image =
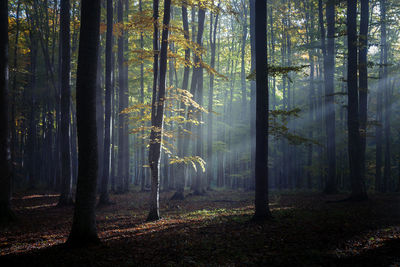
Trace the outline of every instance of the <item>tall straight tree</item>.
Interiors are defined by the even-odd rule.
[[[164,0],[164,11],[160,57],[159,82],[158,90],[153,90],[153,94],[151,116],[152,127],[150,136],[149,157],[149,162],[151,173],[151,182],[150,209],[147,219],[149,221],[157,220],[160,218],[159,213],[159,190],[160,172],[159,174],[160,162],[161,146],[163,131],[163,120],[165,96],[166,84],[167,63],[168,41],[171,0]],[[153,2],[157,5],[157,12],[158,10],[158,0]]]
[[[369,0],[361,0],[361,14],[360,23],[359,46],[359,62],[358,66],[359,70],[359,106],[360,128],[360,154],[361,166],[362,177],[365,177],[366,166],[365,164],[366,142],[367,120],[367,112],[368,90],[368,69],[367,64],[368,42],[368,35],[369,13]]]
[[[11,197],[11,179],[12,175],[11,168],[11,160],[9,138],[9,126],[8,103],[8,0],[1,0],[0,3],[0,168],[1,172],[0,177],[0,223],[6,223],[10,221],[15,217],[11,209],[10,201]]]
[[[388,55],[387,32],[387,5],[386,0],[380,0],[381,18],[381,56],[382,58],[380,82],[380,86],[379,90],[383,92],[384,96],[383,123],[384,139],[385,143],[384,150],[384,170],[382,186],[382,191],[385,192],[388,190],[389,184],[389,180],[391,177],[391,164],[390,141],[390,113],[391,109],[390,104],[390,90],[388,76]]]
[[[112,64],[113,28],[113,0],[107,0],[107,26],[106,39],[105,62],[105,106],[104,141],[104,151],[103,168],[103,172],[101,182],[101,193],[99,201],[99,205],[109,204],[108,183],[109,182],[111,157],[110,159],[111,151],[111,108],[112,74]]]
[[[208,137],[207,144],[207,157],[208,161],[207,172],[207,183],[208,181],[207,189],[210,189],[213,175],[213,151],[212,146],[213,140],[212,136],[213,132],[213,108],[214,86],[214,75],[212,72],[210,75],[209,87],[208,102],[208,112],[207,139]],[[214,25],[212,24],[213,14],[210,14],[211,18],[210,29],[210,35],[209,40],[210,44],[211,54],[210,64],[211,68],[215,68],[216,41],[216,37],[219,15],[219,11],[215,16],[215,21]],[[221,5],[219,1],[218,7]]]
[[[193,68],[193,75],[196,78],[192,78],[191,89],[194,93],[195,99],[200,106],[204,105],[203,104],[203,69],[200,63],[202,59],[200,54],[195,56],[196,67]],[[203,38],[205,19],[205,9],[200,6],[198,13],[198,24],[197,39],[196,41],[199,47],[202,47],[203,43]],[[203,173],[199,171],[195,173],[194,190],[194,194],[199,195],[204,194],[203,177]],[[203,143],[202,139],[203,133],[203,127],[201,123],[197,127],[197,136],[198,136],[196,144],[196,154],[201,157],[203,157]],[[197,118],[200,122],[202,119],[202,113],[199,112],[197,115]]]
[[[70,63],[71,59],[70,52],[70,0],[61,0],[60,5],[60,41],[61,43],[60,47],[61,51],[61,87],[61,142],[62,174],[62,178],[61,193],[58,205],[68,205],[72,204],[71,183],[72,179],[71,168],[71,155],[70,132],[70,123],[71,119],[70,114],[70,102],[71,98],[70,81]]]
[[[267,52],[266,19],[267,21],[266,0],[255,0],[255,24],[256,62],[256,147],[255,170],[255,213],[253,219],[256,220],[265,220],[271,216],[269,208],[268,191],[268,105],[268,85]]]
[[[176,174],[177,189],[176,193],[172,196],[171,200],[184,200],[185,174],[185,163],[180,163],[177,169]],[[183,3],[181,8],[182,16],[182,23],[185,41],[189,42],[190,38],[189,34],[189,30],[188,15],[186,3]],[[182,137],[178,139],[178,156],[182,158],[185,156],[185,146],[188,142],[187,136],[184,141],[183,139],[185,134],[183,130],[183,126],[179,126],[179,136]],[[182,89],[187,91],[189,80],[189,76],[190,68],[188,64],[185,64],[184,69],[182,84]],[[185,53],[185,61],[189,62],[190,58],[190,48],[186,46]],[[181,110],[180,115],[184,117],[185,115],[185,108],[183,104],[181,104]]]
[[[359,113],[358,92],[357,69],[357,1],[351,0],[347,0],[347,23],[348,45],[348,71],[347,75],[348,97],[348,145],[349,161],[351,185],[351,193],[350,200],[365,200],[367,197],[364,181],[361,170],[361,163],[360,154],[361,144],[359,126]]]
[[[96,90],[99,38],[100,16],[100,1],[96,0],[82,0],[81,5],[81,21],[76,88],[77,96],[77,112],[76,110],[77,122],[78,152],[79,157],[78,164],[78,174],[76,198],[72,227],[67,243],[72,246],[81,246],[88,243],[98,243],[99,239],[97,235],[95,216],[96,188],[97,182],[98,157],[97,144],[96,111]]]
[[[336,152],[335,121],[334,91],[334,73],[335,63],[334,59],[335,47],[334,35],[335,31],[335,0],[328,0],[326,4],[327,32],[327,45],[326,54],[324,58],[325,95],[325,106],[326,126],[328,170],[328,178],[324,193],[334,193],[337,191],[336,172]]]
[[[123,28],[121,33],[118,37],[118,50],[117,54],[118,68],[118,105],[118,112],[119,116],[118,125],[118,156],[117,179],[117,193],[123,193],[124,189],[124,184],[125,178],[125,159],[124,161],[125,151],[126,147],[124,143],[125,140],[124,135],[124,129],[125,119],[126,115],[120,113],[124,108],[124,93],[125,83],[124,73],[125,75],[124,66],[124,39]],[[118,0],[117,5],[117,17],[118,23],[123,24],[123,0]]]
[[[250,178],[250,182],[249,189],[254,189],[255,182],[254,178],[255,178],[255,154],[256,148],[255,135],[256,123],[255,125],[256,101],[256,82],[252,80],[250,86],[250,111],[249,115],[250,121],[250,155],[251,153],[250,160]],[[251,54],[251,72],[254,72],[256,67],[256,53],[255,30],[255,0],[250,0],[250,32]]]

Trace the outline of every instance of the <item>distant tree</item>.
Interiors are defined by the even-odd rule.
[[[108,184],[110,175],[111,135],[111,111],[112,71],[112,57],[113,35],[112,37],[113,29],[113,0],[107,0],[107,26],[106,39],[105,62],[105,106],[104,141],[104,149],[103,170],[101,182],[101,193],[99,201],[99,205],[109,204]]]
[[[361,12],[360,23],[359,46],[359,62],[358,66],[359,70],[359,106],[360,128],[360,147],[361,175],[363,177],[365,177],[366,167],[365,155],[366,151],[366,143],[367,121],[368,87],[368,68],[367,64],[368,62],[367,58],[368,50],[368,35],[369,13],[369,0],[361,0]]]
[[[124,133],[125,135],[126,114],[119,113],[126,108],[124,104],[125,92],[125,82],[124,51],[124,32],[123,28],[120,28],[121,33],[118,37],[118,50],[117,54],[118,68],[118,108],[119,114],[118,127],[118,156],[117,179],[117,193],[124,193],[125,179],[129,179],[125,176],[125,164],[126,148]],[[117,9],[117,19],[120,26],[123,22],[123,0],[118,0]]]
[[[271,216],[269,208],[268,191],[268,108],[268,104],[267,57],[266,18],[266,1],[262,0],[255,0],[255,28],[256,68],[256,147],[255,170],[255,209],[254,220],[263,220],[268,218]]]
[[[149,157],[149,162],[151,173],[151,182],[150,209],[147,219],[149,221],[157,220],[160,218],[159,213],[159,189],[160,175],[159,171],[163,126],[163,120],[166,84],[167,62],[168,40],[170,17],[170,12],[171,0],[164,0],[164,11],[161,46],[159,69],[159,83],[158,90],[153,89],[153,93],[151,117],[151,123],[152,127],[150,136]],[[158,14],[158,1],[156,0],[152,3],[156,4],[153,7],[156,14]]]
[[[61,0],[60,5],[60,40],[61,44],[60,48],[61,52],[61,75],[60,73],[61,81],[61,142],[62,176],[61,193],[58,205],[67,205],[72,204],[71,184],[72,180],[71,167],[71,152],[70,135],[71,137],[70,124],[71,120],[70,113],[71,90],[70,89],[70,64],[71,60],[70,51],[70,0]]]
[[[358,93],[357,70],[357,1],[351,0],[347,0],[347,23],[348,45],[348,75],[347,79],[348,91],[348,145],[349,161],[351,185],[351,193],[350,200],[363,200],[367,198],[367,196],[364,181],[361,170],[361,160],[360,156],[361,144],[359,126],[359,112]]]
[[[391,90],[389,85],[388,72],[388,54],[387,31],[387,4],[386,0],[380,0],[381,24],[381,64],[380,83],[379,90],[383,91],[384,97],[383,122],[384,140],[385,144],[384,149],[384,170],[382,186],[382,191],[385,192],[388,190],[391,177],[391,155],[390,128],[391,108],[390,104]]]
[[[324,55],[324,66],[325,88],[325,111],[327,140],[328,178],[325,193],[334,193],[337,191],[336,172],[336,138],[335,133],[336,129],[335,120],[334,86],[335,53],[335,0],[328,0],[326,4],[327,32],[327,41],[326,52]],[[326,42],[323,38],[322,42]]]
[[[76,113],[77,119],[77,130],[79,163],[76,198],[72,227],[67,242],[70,246],[82,246],[88,243],[98,243],[99,239],[97,235],[95,216],[96,192],[98,162],[97,139],[96,116],[96,89],[98,56],[99,38],[100,16],[100,1],[94,0],[82,0],[81,5],[81,23],[77,75],[76,95],[77,109]]]
[[[10,221],[15,217],[11,209],[11,179],[12,175],[10,161],[11,160],[9,138],[9,125],[8,102],[8,23],[8,0],[1,0],[0,3],[0,171],[0,223],[6,223]]]

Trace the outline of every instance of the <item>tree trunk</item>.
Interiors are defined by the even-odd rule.
[[[250,155],[251,153],[250,160],[250,182],[249,189],[255,189],[255,166],[256,144],[255,140],[256,132],[255,134],[256,125],[256,121],[255,117],[256,111],[256,82],[252,79],[250,86],[250,111],[249,115],[250,123]],[[251,73],[255,72],[256,64],[256,52],[255,31],[255,25],[256,27],[255,20],[255,0],[250,0],[250,32],[251,54]]]
[[[61,193],[58,205],[68,205],[72,204],[71,183],[72,176],[71,175],[71,161],[70,130],[70,123],[71,119],[70,114],[70,101],[71,97],[70,82],[70,64],[71,60],[70,51],[70,0],[61,0],[60,7],[60,22],[61,62],[61,134],[62,175]]]
[[[97,235],[95,213],[96,191],[98,162],[97,139],[96,116],[96,91],[99,38],[100,16],[100,1],[94,0],[82,0],[81,7],[81,23],[79,49],[77,75],[77,120],[79,167],[75,207],[72,228],[66,244],[73,246],[83,246],[88,243],[98,243],[99,239]]]
[[[184,163],[179,163],[176,169],[176,174],[177,190],[171,199],[174,200],[184,200],[185,175],[185,171],[186,167]],[[179,135],[178,144],[178,156],[182,159],[185,155],[184,150],[188,147],[183,145],[189,141],[185,141],[187,137],[183,130],[184,126],[180,124],[179,129],[178,137]],[[189,33],[188,16],[187,7],[183,4],[181,9],[182,11],[182,21],[184,33],[184,37],[186,41],[190,41]],[[183,76],[182,87],[183,90],[187,90],[189,81],[189,73],[190,69],[188,65],[185,64]],[[187,47],[185,50],[185,61],[190,61],[190,48]],[[181,103],[181,116],[186,115],[184,110],[185,106]]]
[[[8,24],[8,1],[2,0],[0,3],[0,167],[1,171],[0,178],[0,223],[8,223],[14,219],[14,215],[11,209],[11,180],[12,176],[11,167],[11,160],[9,138],[9,126],[8,103]]]
[[[367,196],[364,183],[364,177],[362,177],[360,155],[361,143],[360,143],[359,120],[358,95],[357,72],[357,25],[356,21],[357,17],[357,2],[352,0],[347,0],[348,7],[347,10],[347,22],[348,44],[348,75],[347,79],[348,91],[348,144],[349,162],[351,182],[351,193],[350,200],[365,200]]]
[[[192,81],[192,86],[195,86],[197,89],[194,94],[197,102],[200,106],[203,106],[203,69],[201,66],[197,66],[193,71],[197,73],[196,75],[197,79],[194,81],[197,82],[197,87]],[[201,48],[203,44],[203,38],[205,18],[205,9],[199,8],[198,15],[198,20],[197,43]],[[194,194],[199,195],[204,194],[204,188],[203,183],[204,185],[203,176],[204,176],[202,171],[198,170],[196,173],[195,178]],[[201,123],[197,127],[197,134],[196,151],[196,155],[203,158],[203,127]],[[197,111],[197,120],[202,122],[202,113]],[[195,62],[199,63],[201,60],[200,56],[196,55]]]
[[[111,160],[110,156],[111,150],[111,112],[112,72],[112,65],[113,29],[113,0],[107,0],[107,28],[106,39],[105,62],[105,109],[104,132],[104,149],[103,170],[101,182],[101,192],[99,201],[99,205],[110,204],[109,197],[108,189],[108,185],[110,174],[110,166]]]
[[[387,21],[386,11],[387,7],[386,0],[380,0],[381,16],[381,42],[383,62],[383,66],[381,79],[380,84],[380,90],[382,90],[384,94],[383,124],[384,138],[385,143],[384,150],[384,170],[382,187],[382,191],[385,192],[389,189],[389,181],[391,178],[391,168],[390,137],[390,114],[391,110],[390,99],[390,88],[388,80],[388,47],[387,40],[386,19]]]
[[[125,162],[124,155],[125,157],[126,144],[124,143],[125,137],[124,139],[125,119],[126,115],[119,113],[125,108],[124,104],[125,80],[124,76],[125,72],[124,63],[124,38],[123,29],[121,29],[121,33],[118,38],[118,52],[117,56],[118,64],[118,87],[119,91],[118,98],[119,96],[118,107],[118,156],[117,179],[116,183],[117,187],[117,193],[123,193],[124,189],[125,179],[128,179],[125,176]],[[123,5],[122,0],[118,0],[117,15],[118,19],[118,23],[123,24]]]
[[[255,213],[253,219],[256,220],[265,220],[271,216],[269,208],[268,193],[268,80],[267,59],[266,16],[266,1],[262,0],[255,0],[255,27],[256,51],[257,55],[256,60],[256,140],[255,183],[256,181],[255,201]]]
[[[368,39],[369,8],[369,0],[361,0],[361,13],[360,24],[359,47],[359,66],[358,64],[359,72],[359,107],[360,129],[360,146],[361,176],[365,178],[366,168],[365,156],[366,150],[367,119],[368,89],[368,69],[367,65]]]
[[[152,120],[152,128],[150,138],[149,157],[149,161],[151,172],[151,176],[152,182],[151,186],[150,209],[147,219],[149,221],[157,220],[160,218],[159,213],[159,190],[160,172],[159,174],[160,162],[161,146],[163,131],[163,121],[166,81],[167,63],[168,39],[170,16],[170,12],[171,0],[164,0],[164,12],[163,23],[162,38],[160,56],[160,72],[158,94],[156,97],[154,94],[156,90],[153,91]],[[158,16],[158,1],[154,0],[153,10],[156,18]],[[159,28],[155,23],[155,29]]]
[[[325,114],[326,126],[328,170],[328,177],[326,186],[324,191],[328,194],[332,194],[337,192],[336,169],[336,156],[335,115],[334,90],[335,46],[335,42],[334,38],[335,30],[335,0],[328,0],[326,4],[327,32],[327,44],[326,55],[324,61],[325,92]]]

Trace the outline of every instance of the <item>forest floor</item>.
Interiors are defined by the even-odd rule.
[[[165,192],[161,194],[161,214],[164,218],[156,222],[145,222],[148,207],[146,203],[149,193],[132,192],[124,195],[111,195],[111,199],[117,204],[97,209],[97,225],[102,244],[78,249],[65,248],[62,244],[66,241],[72,220],[73,207],[56,207],[58,195],[41,193],[17,195],[12,200],[19,220],[9,227],[0,229],[0,266],[187,266],[386,266],[400,266],[400,194],[371,195],[369,200],[364,202],[330,202],[345,198],[345,195],[326,196],[315,193],[271,193],[270,200],[273,219],[259,225],[250,221],[254,211],[253,192],[213,191],[204,196],[189,196],[183,201],[168,201],[173,192]]]

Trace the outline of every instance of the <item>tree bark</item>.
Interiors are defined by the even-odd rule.
[[[335,114],[334,91],[335,46],[334,36],[335,30],[335,0],[328,0],[326,4],[327,32],[327,44],[326,55],[324,61],[325,92],[325,109],[326,131],[327,141],[328,175],[327,183],[324,191],[328,194],[332,194],[337,192],[336,169],[336,136],[335,131],[336,127],[335,122]]]
[[[126,162],[124,158],[125,154],[126,147],[124,134],[125,124],[126,123],[125,119],[126,115],[120,112],[125,108],[124,101],[125,84],[125,80],[124,73],[125,75],[124,60],[124,38],[123,29],[120,28],[121,34],[119,35],[118,40],[118,50],[117,54],[118,66],[118,98],[119,96],[118,105],[118,161],[116,191],[117,189],[117,193],[123,193],[124,190],[125,180],[128,177],[125,177],[125,164]],[[117,18],[120,25],[119,28],[123,23],[123,5],[122,0],[118,0],[117,13]]]
[[[366,161],[365,163],[367,124],[367,115],[368,93],[368,69],[367,64],[368,42],[368,35],[369,13],[369,0],[361,0],[361,14],[360,23],[359,46],[359,66],[358,64],[359,72],[359,107],[360,129],[360,146],[361,176],[365,178],[366,168]]]
[[[71,119],[70,114],[70,101],[71,97],[70,82],[70,64],[71,60],[70,51],[70,0],[61,0],[60,7],[60,27],[61,57],[61,131],[61,142],[62,174],[62,178],[61,193],[58,205],[60,206],[72,204],[71,183],[72,176],[71,175],[71,160],[70,129],[70,123]]]
[[[253,219],[256,220],[265,220],[271,216],[269,208],[268,193],[268,81],[267,56],[266,15],[266,1],[262,0],[255,0],[255,27],[256,51],[257,55],[256,60],[256,150],[255,173],[255,213]]]
[[[152,128],[150,138],[149,157],[149,161],[151,172],[151,177],[152,181],[151,185],[150,206],[150,210],[146,221],[152,221],[160,219],[159,210],[159,189],[160,175],[159,171],[160,167],[160,162],[161,146],[163,130],[163,120],[165,96],[167,64],[168,40],[170,17],[170,12],[171,0],[164,0],[164,11],[162,35],[160,56],[159,85],[157,98],[154,94],[153,97],[152,116]],[[157,17],[158,15],[158,1],[155,0],[153,8],[157,11]]]
[[[112,61],[113,33],[113,0],[107,0],[107,26],[106,39],[105,62],[105,109],[104,132],[104,154],[101,184],[101,192],[99,201],[99,205],[111,204],[110,203],[108,190],[108,186],[110,174],[110,166],[111,160],[110,156],[111,152],[111,112],[112,72]]]
[[[367,196],[364,183],[364,177],[362,177],[360,155],[361,143],[360,143],[359,120],[358,86],[357,79],[357,25],[356,21],[357,17],[357,2],[352,0],[347,0],[347,22],[348,44],[348,75],[347,79],[348,91],[348,144],[349,162],[351,182],[351,193],[350,200],[363,200],[367,199]]]
[[[100,16],[100,1],[94,0],[82,0],[81,5],[81,23],[79,49],[77,75],[77,126],[79,165],[76,198],[76,203],[71,231],[66,244],[73,246],[83,246],[89,243],[98,243],[99,239],[97,235],[95,213],[96,191],[98,162],[97,139],[96,116],[96,91],[99,38]]]
[[[0,167],[1,171],[0,178],[0,223],[8,223],[14,219],[14,214],[11,209],[11,180],[12,176],[11,167],[11,161],[9,137],[9,125],[8,102],[8,76],[9,72],[8,65],[8,0],[2,0],[0,3]]]

